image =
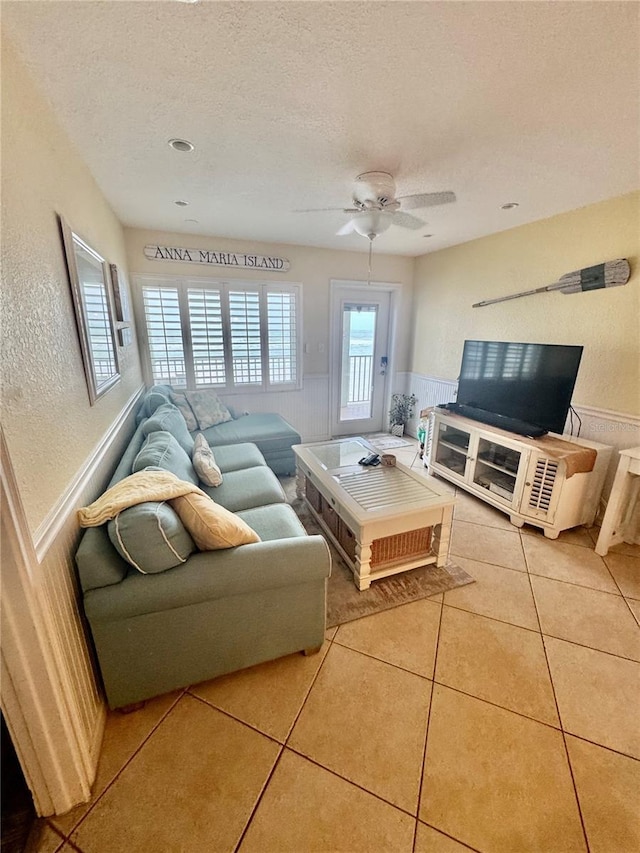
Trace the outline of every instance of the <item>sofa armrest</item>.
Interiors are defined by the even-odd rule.
[[[260,542],[223,550],[193,554],[183,565],[158,574],[129,574],[121,583],[108,587],[90,590],[84,596],[85,613],[91,622],[106,622],[188,606],[192,604],[225,597],[249,595],[254,591],[284,587],[316,582],[329,577],[331,569],[331,556],[323,536],[315,535]]]

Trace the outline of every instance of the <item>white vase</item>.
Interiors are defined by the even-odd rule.
[[[398,437],[402,437],[404,433],[404,424],[392,424],[391,427],[391,434]]]

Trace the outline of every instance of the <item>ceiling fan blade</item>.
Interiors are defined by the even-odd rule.
[[[339,211],[342,212],[344,208],[321,208],[317,209],[297,209],[290,212],[295,213],[301,213],[322,212],[328,212],[332,211],[337,212]]]
[[[399,211],[393,214],[392,224],[402,227],[414,230],[421,228],[426,224],[424,221],[410,214]]]
[[[454,192],[450,191],[416,194],[397,198],[402,204],[403,210],[408,210],[428,207],[451,203],[456,201],[456,196]]]
[[[336,232],[336,236],[344,236],[353,233],[355,229],[355,224],[354,219],[351,219]]]

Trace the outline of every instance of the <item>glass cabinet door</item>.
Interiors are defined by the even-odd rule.
[[[470,442],[470,433],[447,424],[439,423],[436,438],[436,445],[434,461],[461,477],[464,477]]]
[[[492,495],[509,503],[513,501],[515,492],[516,480],[521,457],[521,453],[517,450],[481,437],[479,441],[473,477],[473,483],[487,489]]]

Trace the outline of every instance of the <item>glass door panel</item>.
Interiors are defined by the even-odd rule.
[[[473,481],[487,490],[497,497],[511,503],[514,496],[517,474],[520,461],[521,453],[515,449],[496,443],[484,438],[479,438],[478,450]]]
[[[386,425],[385,414],[385,402],[390,306],[390,293],[374,288],[349,287],[337,288],[333,308],[333,324],[331,368],[332,378],[332,415],[331,430],[333,436],[365,434],[380,431]]]
[[[342,323],[342,364],[340,394],[340,422],[346,421],[371,418],[372,408],[374,341],[375,341],[378,313],[378,305],[359,305],[347,304],[343,306]]]
[[[440,423],[437,438],[437,443],[435,455],[435,461],[462,477],[464,476],[469,448],[470,437],[469,433],[454,427]]]

